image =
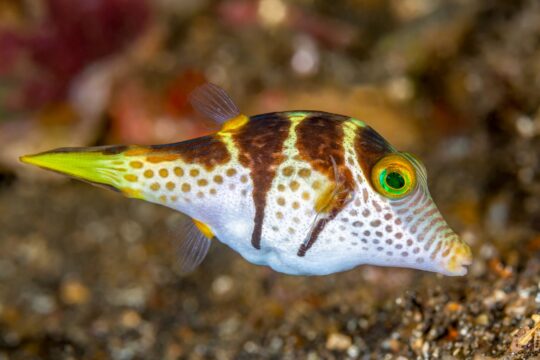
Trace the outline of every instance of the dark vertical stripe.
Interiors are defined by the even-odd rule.
[[[306,252],[311,248],[318,238],[318,237],[324,228],[327,223],[332,219],[328,218],[324,218],[319,220],[318,220],[316,224],[313,229],[309,235],[308,241],[302,244],[301,245],[299,249],[298,248],[297,256],[301,257],[305,256]]]
[[[384,156],[389,153],[393,152],[392,148],[384,138],[369,126],[368,126],[357,129],[355,141],[354,145],[357,159],[364,174],[370,184],[372,184],[371,179],[371,174],[373,166]]]
[[[251,241],[255,248],[260,249],[260,246],[266,201],[266,196],[270,188],[276,172],[277,167],[284,161],[285,157],[283,153],[283,145],[288,136],[291,122],[284,114],[274,113],[251,118],[249,122],[238,130],[233,136],[235,142],[239,149],[239,160],[242,165],[250,169],[250,173],[253,183],[253,198],[255,209],[254,228]]]
[[[328,214],[323,218],[317,221],[313,229],[310,233],[308,238],[306,242],[300,245],[299,250],[298,248],[297,256],[302,257],[306,254],[309,249],[314,245],[318,238],[320,234],[324,229],[327,224],[337,216],[343,207],[343,206],[335,208]]]
[[[296,128],[297,140],[296,145],[301,158],[305,161],[311,164],[313,168],[328,176],[329,179],[334,180],[334,172],[333,163],[335,163],[340,170],[345,165],[343,142],[344,133],[342,125],[347,118],[339,115],[323,113],[316,113],[304,119]]]
[[[355,187],[350,170],[346,167],[343,142],[344,137],[343,124],[348,118],[338,115],[323,113],[316,113],[305,119],[296,127],[297,141],[296,146],[302,159],[310,164],[313,168],[326,175],[330,181],[334,182],[336,186],[335,195],[327,214],[320,214],[324,217],[317,221],[309,235],[307,241],[302,244],[298,250],[297,255],[301,257],[315,244],[320,234],[328,223],[336,217],[346,204],[350,191]]]

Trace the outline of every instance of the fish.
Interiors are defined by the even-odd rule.
[[[219,240],[253,264],[267,266],[278,272],[293,275],[327,275],[352,269],[362,264],[423,270],[450,276],[464,276],[472,260],[471,248],[448,226],[428,191],[426,168],[415,155],[397,150],[369,125],[352,117],[319,111],[287,111],[248,116],[242,113],[226,92],[217,85],[206,83],[195,89],[190,96],[190,102],[196,110],[220,124],[220,130],[212,134],[171,144],[151,145],[118,145],[91,147],[61,148],[19,158],[23,162],[57,172],[103,187],[118,191],[130,198],[140,199],[176,210],[191,218],[192,228],[179,236],[181,269],[187,272],[194,270],[206,257],[212,241]]]

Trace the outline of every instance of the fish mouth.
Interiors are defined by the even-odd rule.
[[[457,240],[457,242],[453,246],[452,252],[451,250],[449,259],[445,262],[444,266],[445,270],[444,274],[451,276],[462,276],[467,274],[468,270],[468,266],[472,264],[472,253],[470,247],[461,240]]]

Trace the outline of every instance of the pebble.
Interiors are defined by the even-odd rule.
[[[256,353],[259,348],[259,347],[256,343],[252,341],[249,341],[245,343],[243,348],[244,348],[245,351],[249,353]]]
[[[326,348],[329,350],[333,350],[344,351],[348,349],[352,344],[352,338],[344,334],[338,333],[331,333],[327,338],[326,344]]]
[[[112,304],[118,306],[141,307],[145,305],[147,295],[145,291],[142,287],[128,287],[130,288],[117,289],[111,292],[108,296],[108,301]]]
[[[138,327],[141,322],[141,318],[139,314],[135,311],[131,310],[127,310],[122,313],[121,318],[121,323],[124,327],[129,328],[134,328]]]
[[[68,305],[80,305],[86,303],[89,299],[90,295],[90,291],[84,284],[77,280],[73,279],[67,279],[62,283],[60,291],[60,296],[63,302]]]
[[[347,350],[347,355],[352,358],[357,358],[359,355],[360,350],[359,350],[358,346],[352,345]]]
[[[55,310],[56,308],[56,303],[53,297],[52,297],[48,295],[42,295],[44,294],[40,295],[35,295],[33,299],[32,300],[32,308],[36,313],[43,314],[49,314]]]
[[[231,277],[226,275],[224,275],[217,277],[212,283],[212,291],[218,296],[224,296],[232,290],[234,285],[234,281]]]
[[[478,315],[475,320],[475,322],[477,325],[481,325],[484,326],[489,324],[489,318],[487,314],[483,313],[483,314]]]

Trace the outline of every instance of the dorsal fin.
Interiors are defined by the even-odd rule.
[[[235,103],[223,89],[216,85],[211,83],[206,83],[196,88],[189,96],[189,100],[194,109],[204,115],[208,116],[219,124],[223,124],[228,120],[236,117],[241,114]]]

